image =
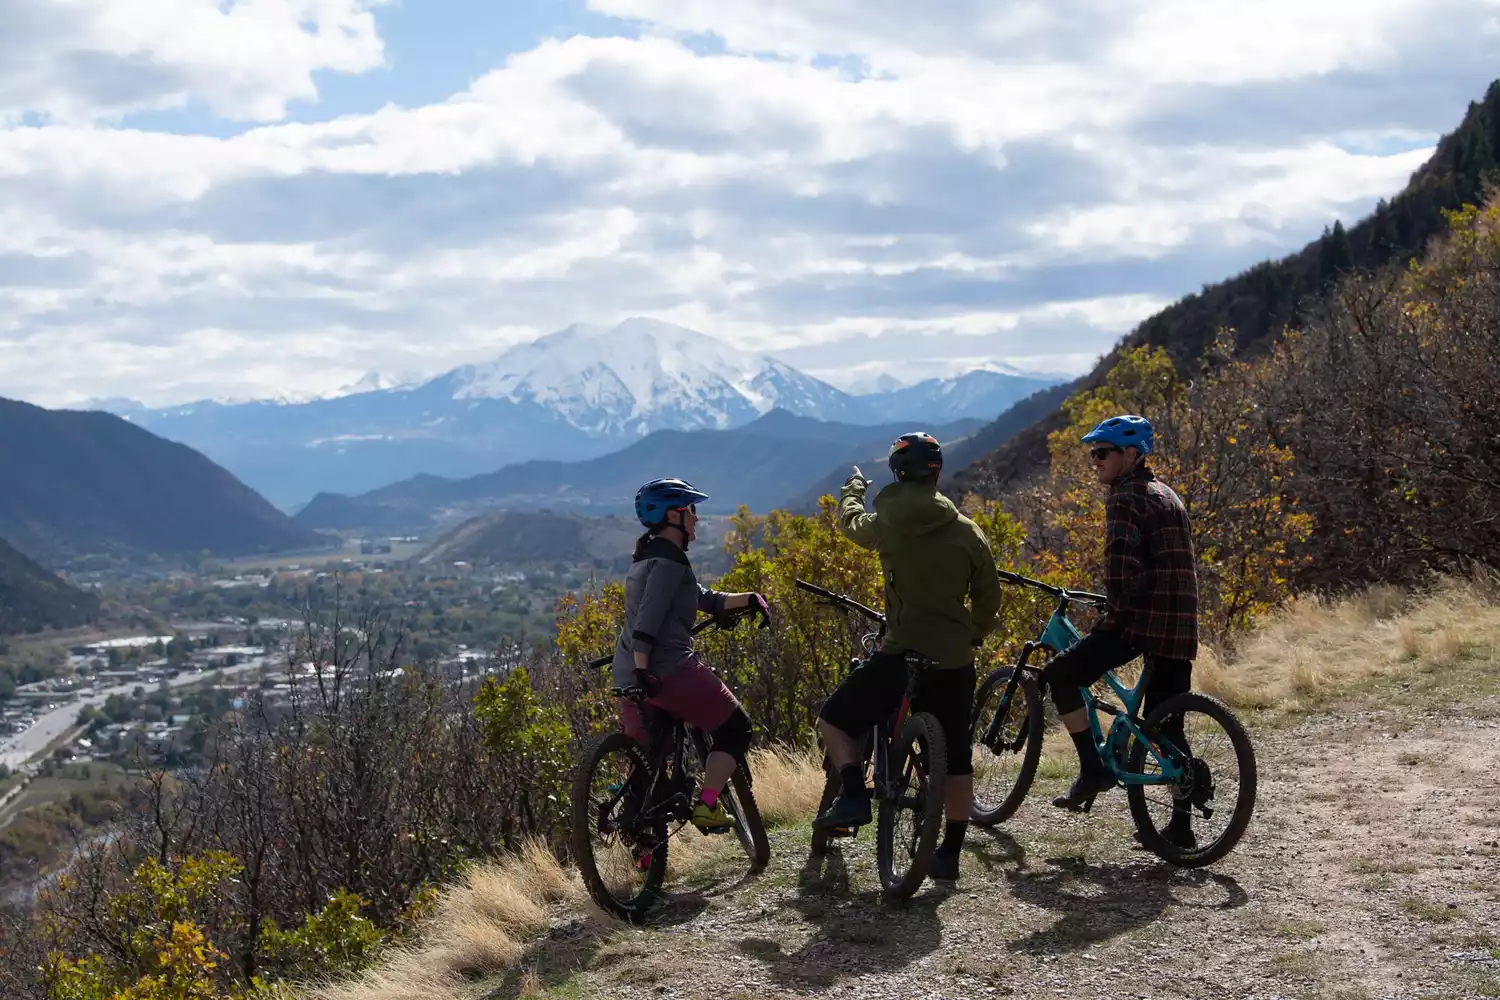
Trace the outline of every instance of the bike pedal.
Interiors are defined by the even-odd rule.
[[[857,835],[858,827],[836,827],[828,830],[826,835],[832,838],[851,838]]]

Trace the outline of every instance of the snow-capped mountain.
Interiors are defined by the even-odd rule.
[[[910,419],[915,427],[973,417],[987,420],[1034,389],[1033,380],[995,372],[973,372],[956,379],[935,379],[886,393],[857,397],[781,362],[670,323],[631,318],[613,327],[575,325],[514,348],[490,361],[462,366],[425,381],[375,373],[315,398],[232,402],[209,400],[151,410],[120,399],[101,406],[162,436],[201,450],[278,505],[288,508],[320,492],[361,493],[420,473],[463,478],[531,459],[581,460],[616,451],[657,430],[733,429],[776,409],[821,420],[870,425]]]
[[[321,491],[361,492],[420,473],[466,477],[532,458],[579,460],[614,451],[657,429],[736,428],[775,408],[828,420],[865,421],[867,406],[842,391],[776,361],[682,327],[654,320],[630,319],[614,327],[576,325],[511,349],[490,362],[462,366],[426,381],[369,374],[359,382],[309,400],[205,401],[153,409],[114,399],[108,409],[159,434],[205,452],[277,504],[289,507]]]
[[[771,358],[732,347],[721,341],[673,324],[647,319],[629,319],[612,328],[578,324],[509,351],[491,363],[461,367],[447,376],[455,399],[502,399],[547,407],[581,430],[596,434],[626,433],[640,435],[656,429],[726,428],[746,422],[775,408],[831,420],[858,408],[847,394]]]
[[[888,413],[954,420],[969,417],[990,420],[1027,396],[1064,380],[1058,378],[1016,374],[985,367],[950,378],[932,378],[907,387],[873,396],[860,397],[861,401],[879,400],[879,406]]]

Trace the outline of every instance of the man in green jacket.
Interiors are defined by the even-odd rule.
[[[841,531],[856,544],[879,553],[884,581],[887,627],[882,648],[851,672],[824,705],[818,723],[831,762],[839,771],[843,788],[828,810],[814,821],[817,829],[851,828],[871,822],[871,805],[860,752],[865,732],[896,709],[906,689],[908,670],[903,654],[913,650],[935,663],[922,672],[912,710],[932,712],[943,728],[948,758],[945,836],[931,863],[933,878],[955,879],[972,800],[971,710],[975,683],[974,652],[993,627],[1001,601],[994,558],[984,533],[936,489],[943,461],[939,443],[928,433],[903,434],[892,446],[888,462],[896,480],[877,494],[874,513],[865,513],[866,482],[857,468],[841,490],[839,517]]]

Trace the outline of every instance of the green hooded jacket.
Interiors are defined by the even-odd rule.
[[[914,650],[937,661],[942,668],[958,670],[974,663],[975,648],[993,628],[1002,598],[993,555],[983,532],[931,484],[897,481],[881,489],[875,499],[875,513],[865,513],[866,483],[853,476],[840,492],[839,528],[853,543],[879,553],[884,578],[887,625],[885,647],[897,651]]]

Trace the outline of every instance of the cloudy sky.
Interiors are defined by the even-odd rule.
[[[610,323],[635,314],[673,320],[839,381],[883,370],[904,371],[913,356],[951,367],[996,358],[1033,370],[1080,371],[1136,322],[1181,294],[1301,244],[1395,191],[1500,70],[1500,0],[934,0],[391,0],[0,0],[0,393],[54,406],[117,394],[151,402],[330,390],[371,370],[430,375],[580,320]]]

